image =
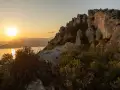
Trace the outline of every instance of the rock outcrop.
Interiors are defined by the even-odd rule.
[[[68,42],[74,43],[79,46],[83,44],[83,45],[88,44],[86,45],[91,46],[91,44],[95,44],[95,46],[99,45],[101,40],[105,40],[107,42],[105,43],[115,41],[119,42],[119,38],[120,22],[120,10],[110,9],[95,9],[93,10],[88,10],[88,15],[84,14],[78,14],[77,17],[72,18],[72,20],[67,23],[65,27],[63,26],[61,27],[59,31],[56,35],[48,44],[45,49],[45,50],[49,50],[55,48],[56,46],[60,46],[63,45]]]
[[[83,32],[85,33],[86,29],[87,31],[88,26],[87,19],[87,15],[85,14],[78,14],[77,17],[72,18],[72,20],[67,23],[65,27],[63,26],[61,27],[59,31],[56,35],[55,38],[52,39],[48,44],[45,49],[45,50],[48,49],[52,49],[57,46],[62,45],[63,45],[67,42],[75,43],[76,42],[76,38],[77,32],[79,29]]]

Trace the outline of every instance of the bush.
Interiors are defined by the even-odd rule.
[[[85,90],[102,90],[100,89],[109,90],[116,90],[120,89],[119,85],[120,67],[120,61],[113,56],[117,53],[118,53],[115,49],[115,52],[104,52],[104,49],[102,52],[96,51],[87,51],[77,52],[73,51],[72,53],[68,52],[62,54],[61,59],[60,65],[59,66],[61,77],[64,78],[63,82],[64,84],[68,89],[71,88],[74,90],[78,89]],[[68,82],[70,83],[68,86]],[[76,53],[78,54],[75,54]]]
[[[50,84],[48,83],[50,82],[52,78],[51,77],[51,69],[50,64],[46,63],[45,61],[39,60],[39,56],[38,55],[34,53],[32,49],[28,47],[24,47],[26,48],[21,49],[16,52],[16,56],[13,63],[12,64],[11,68],[9,68],[9,75],[7,79],[6,78],[2,84],[3,89],[1,90],[25,90],[25,87],[33,81],[37,80],[38,79],[42,80],[44,85]],[[6,60],[7,58],[9,61],[8,56],[4,55],[4,58],[2,58]]]
[[[13,58],[11,54],[4,54],[1,59],[0,62],[0,87],[2,87],[2,86],[9,77],[10,75],[10,70],[13,62]]]
[[[57,90],[62,88],[62,89],[68,90],[72,89],[73,90],[80,90],[78,89],[85,90],[102,90],[100,89],[107,90],[119,90],[120,88],[120,59],[115,57],[120,55],[118,51],[114,50],[106,51],[102,49],[100,53],[97,49],[95,50],[90,50],[86,51],[81,48],[79,49],[69,49],[65,52],[61,54],[60,61],[59,65],[54,66],[50,63],[46,63],[45,61],[41,60],[39,60],[39,58],[38,54],[35,54],[31,48],[25,47],[25,48],[18,50],[16,54],[16,58],[14,60],[10,55],[6,54],[5,54],[2,59],[1,63],[3,67],[1,68],[0,66],[1,72],[0,71],[1,79],[1,84],[2,90],[25,90],[28,85],[33,81],[37,81],[35,80],[39,79],[42,81],[44,86],[54,86]]]

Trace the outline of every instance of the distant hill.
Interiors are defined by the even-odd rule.
[[[7,42],[3,42],[3,44],[1,40],[0,47],[1,48],[19,48],[25,46],[35,47],[42,46],[40,47],[44,46],[42,47],[46,46],[49,40],[49,38],[21,38],[23,39],[18,39]]]

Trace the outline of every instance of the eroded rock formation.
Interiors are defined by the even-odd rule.
[[[99,45],[101,40],[105,40],[105,42],[109,44],[109,42],[113,42],[114,41],[119,42],[120,40],[119,36],[120,24],[120,10],[110,9],[95,9],[93,10],[88,10],[88,15],[84,14],[78,14],[77,17],[72,18],[72,20],[67,23],[65,27],[63,26],[61,27],[59,31],[56,35],[48,44],[45,49],[52,49],[57,46],[63,45],[68,42],[75,43],[78,45],[84,44],[84,45],[86,44],[90,46],[91,44],[95,44],[95,46]]]
[[[88,27],[87,18],[88,18],[86,14],[78,14],[77,17],[72,18],[72,20],[67,23],[65,27],[63,26],[61,27],[59,31],[56,35],[55,38],[54,38],[50,41],[45,49],[52,49],[57,46],[59,45],[63,45],[67,42],[75,43],[76,41],[77,32],[79,29],[83,32],[84,32],[85,35],[85,31],[86,31]]]

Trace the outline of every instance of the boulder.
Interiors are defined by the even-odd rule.
[[[61,50],[62,46],[59,46],[51,50],[40,51],[42,52],[39,53],[40,59],[41,60],[46,60],[44,61],[49,62],[53,64],[54,65],[58,64],[59,63],[59,59],[61,52]]]
[[[41,80],[36,80],[38,81],[32,81],[34,82],[30,83],[26,89],[27,90],[46,90],[44,86],[43,85]]]
[[[102,34],[100,30],[98,28],[95,33],[96,39],[96,41],[100,41],[98,40],[102,39]]]
[[[111,38],[111,41],[120,41],[120,25],[118,26],[116,26]]]
[[[76,50],[77,46],[74,44],[69,42],[64,45],[55,47],[54,49],[50,50],[46,50],[42,51],[39,53],[40,59],[38,60],[46,60],[44,61],[48,62],[52,63],[53,66],[59,64],[61,54],[64,52],[72,50]]]
[[[79,46],[82,44],[81,39],[81,38],[83,35],[82,36],[82,32],[83,31],[79,30],[77,32],[76,40],[75,44]]]
[[[68,51],[72,50],[73,51],[77,49],[78,45],[75,44],[70,42],[68,42],[64,45],[63,45],[61,49],[62,53]]]
[[[87,32],[86,30],[86,35],[90,44],[91,43],[95,40],[95,32],[92,28],[88,28]]]

